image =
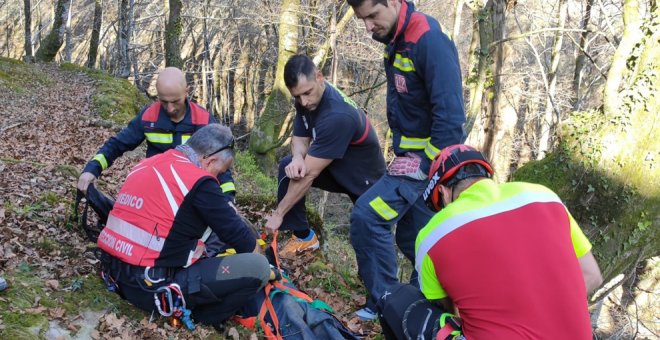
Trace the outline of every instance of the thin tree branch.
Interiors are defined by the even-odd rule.
[[[578,29],[569,29],[553,27],[545,28],[527,32],[516,35],[513,35],[503,39],[490,43],[488,48],[492,48],[499,44],[506,42],[523,38],[541,33],[548,32],[556,31],[569,32],[591,32],[590,30]]]
[[[370,87],[361,89],[348,94],[346,94],[350,97],[354,96],[355,95],[370,91],[379,87],[386,83],[386,80],[384,80]]]

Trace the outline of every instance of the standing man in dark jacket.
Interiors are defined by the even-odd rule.
[[[215,123],[215,119],[204,109],[187,98],[188,91],[184,73],[179,69],[172,67],[167,67],[159,73],[156,85],[159,100],[150,105],[141,112],[116,136],[110,138],[86,165],[76,187],[85,193],[90,183],[100,176],[101,172],[111,166],[116,159],[120,157],[127,151],[135,149],[146,139],[147,143],[146,158],[162,153],[186,142],[194,132],[210,123]],[[220,185],[224,194],[235,195],[235,187],[230,170],[219,175]]]
[[[417,233],[428,221],[432,215],[421,197],[427,182],[427,175],[431,161],[446,146],[463,142],[465,138],[464,125],[465,117],[461,83],[461,74],[456,47],[437,21],[433,18],[415,10],[413,3],[402,0],[347,0],[375,40],[386,44],[384,64],[387,78],[387,116],[393,139],[392,144],[395,157],[384,176],[357,201],[351,216],[351,239],[356,252],[359,273],[369,293],[367,305],[355,313],[363,320],[376,319],[375,304],[387,287],[396,283],[397,264],[391,228],[397,223],[396,243],[405,256],[414,264],[414,244]],[[417,273],[413,272],[410,282],[416,282]]]
[[[356,103],[331,84],[325,81],[323,75],[310,58],[304,55],[295,55],[288,60],[284,69],[284,80],[289,91],[295,99],[296,113],[291,144],[292,155],[284,158],[280,161],[279,170],[278,205],[271,215],[267,217],[266,227],[271,230],[283,229],[292,230],[294,235],[284,246],[280,252],[280,256],[291,258],[297,253],[305,250],[318,248],[319,241],[307,222],[304,197],[311,186],[332,192],[345,193],[354,202],[384,174],[385,164],[377,136],[364,111],[357,107]]]
[[[165,317],[173,315],[192,328],[191,320],[218,327],[266,285],[270,275],[270,265],[262,254],[255,235],[240,217],[226,195],[221,192],[216,177],[230,167],[233,161],[233,138],[230,129],[219,124],[209,124],[194,134],[186,144],[144,160],[132,168],[120,190],[106,225],[98,237],[98,245],[103,251],[103,276],[109,289],[117,292],[134,305],[148,312],[157,311]],[[216,233],[223,242],[236,250],[239,254],[223,257],[207,257],[205,242],[211,232]],[[192,320],[187,317],[192,310]]]

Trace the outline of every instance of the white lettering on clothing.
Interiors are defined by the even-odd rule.
[[[107,245],[110,249],[114,248],[116,242],[116,238],[108,233],[104,231],[102,231],[99,235],[99,241],[104,244]]]
[[[142,208],[144,202],[143,198],[137,196],[129,195],[131,194],[120,193],[117,198],[116,202],[119,204],[131,207],[137,209],[141,209],[141,206]]]
[[[115,245],[114,249],[128,256],[132,256],[132,251],[133,245],[121,240],[119,240]]]

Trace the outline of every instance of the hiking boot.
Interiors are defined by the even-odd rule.
[[[293,258],[297,254],[309,250],[313,250],[318,249],[320,244],[317,237],[315,233],[313,233],[311,239],[307,241],[299,238],[294,235],[285,243],[280,252],[279,255],[284,258]]]
[[[377,316],[376,312],[371,309],[370,308],[365,306],[354,313],[361,321],[372,321],[376,320]]]

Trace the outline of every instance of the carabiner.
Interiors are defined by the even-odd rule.
[[[165,281],[165,278],[161,278],[157,280],[155,280],[151,279],[149,275],[149,270],[152,268],[150,267],[145,267],[144,276],[145,280],[153,284],[159,283]]]
[[[154,294],[154,298],[155,304],[159,313],[163,316],[168,317],[172,315],[174,311],[173,308],[172,296],[171,291],[168,287],[159,287]],[[162,307],[159,297],[159,293],[163,292],[167,298],[166,304],[167,303],[169,308],[169,312],[165,312]]]

